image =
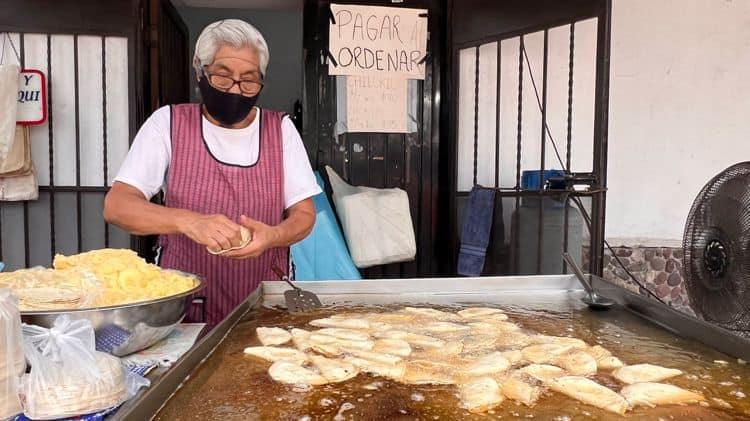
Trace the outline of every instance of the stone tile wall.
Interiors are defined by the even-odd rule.
[[[689,301],[683,280],[684,276],[682,265],[683,248],[669,247],[623,247],[613,247],[617,256],[638,281],[668,304],[675,308],[693,314],[689,306]],[[637,284],[633,282],[625,271],[608,250],[605,250],[603,275],[604,279],[631,290],[645,295],[647,292],[641,290]],[[587,247],[584,247],[584,267],[587,267],[588,253]]]

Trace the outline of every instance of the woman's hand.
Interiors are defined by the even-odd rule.
[[[195,242],[205,246],[214,251],[225,250],[242,244],[240,225],[234,222],[222,214],[208,215],[193,213],[182,220],[179,225],[181,232]]]
[[[280,234],[277,228],[266,224],[243,215],[240,218],[240,223],[251,231],[252,235],[252,239],[248,245],[241,249],[231,251],[223,254],[224,257],[236,259],[242,259],[255,258],[259,256],[268,249],[274,247],[278,246],[280,238]]]

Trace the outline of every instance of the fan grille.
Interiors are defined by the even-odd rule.
[[[683,241],[686,287],[694,311],[706,320],[745,336],[750,336],[750,162],[743,162],[728,168],[706,184],[695,200],[688,216]]]

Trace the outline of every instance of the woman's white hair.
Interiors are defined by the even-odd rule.
[[[208,25],[201,33],[197,40],[193,60],[193,66],[197,74],[201,77],[203,67],[211,64],[214,60],[215,55],[222,44],[229,44],[237,48],[241,48],[247,46],[251,46],[257,51],[260,61],[260,70],[263,76],[265,76],[269,60],[269,52],[267,44],[262,34],[253,26],[243,20],[235,19],[225,19]]]

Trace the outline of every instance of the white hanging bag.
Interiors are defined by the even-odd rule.
[[[343,230],[352,259],[357,267],[362,268],[378,265],[413,260],[416,254],[416,241],[410,211],[408,195],[404,190],[396,188],[385,189],[351,186],[338,176],[332,168],[326,167],[333,193],[333,199]]]

